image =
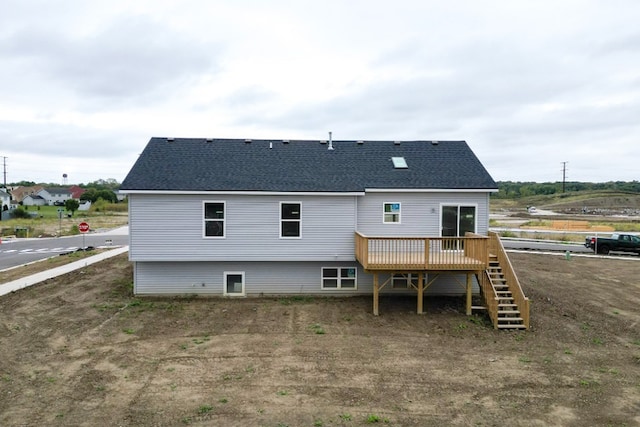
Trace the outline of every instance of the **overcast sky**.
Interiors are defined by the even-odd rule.
[[[0,156],[6,157],[7,182],[27,180],[58,183],[66,173],[70,184],[112,178],[122,181],[151,136],[248,138],[325,139],[331,130],[335,139],[396,140],[466,140],[496,181],[561,181],[564,161],[567,181],[640,180],[640,1],[634,0],[380,1],[376,0],[208,1],[131,1],[3,0],[0,12]]]

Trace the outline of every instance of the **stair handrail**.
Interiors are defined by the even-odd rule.
[[[482,294],[487,310],[487,312],[494,327],[494,329],[498,329],[498,309],[499,299],[495,289],[492,285],[488,270],[485,270],[479,279],[479,284],[482,290]]]
[[[498,234],[490,231],[489,233],[490,241],[490,252],[497,257],[508,287],[511,292],[518,309],[523,320],[523,324],[527,330],[530,326],[530,300],[525,295],[515,272]]]

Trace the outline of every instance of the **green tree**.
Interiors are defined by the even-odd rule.
[[[71,216],[72,215],[78,210],[79,206],[79,201],[75,199],[69,199],[65,201],[65,208],[66,210],[71,212]]]
[[[89,201],[93,203],[97,200],[98,196],[97,195],[97,190],[94,188],[89,188],[80,196],[80,200],[85,201]]]
[[[111,190],[107,189],[102,189],[104,190],[98,190],[97,194],[97,198],[101,198],[106,201],[113,203],[117,203],[117,197],[115,193]]]

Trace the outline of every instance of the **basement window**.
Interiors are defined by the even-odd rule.
[[[224,290],[223,294],[226,296],[245,296],[245,281],[244,272],[224,272]]]
[[[417,282],[418,278],[417,274],[410,274],[412,273],[404,274],[399,273],[392,276],[392,289],[407,289],[411,286],[417,286]]]
[[[322,267],[322,289],[357,289],[357,269],[354,267]]]

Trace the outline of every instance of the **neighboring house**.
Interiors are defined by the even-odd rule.
[[[71,198],[79,200],[82,195],[86,190],[83,188],[76,185],[74,185],[70,187],[69,186],[68,190],[71,194]]]
[[[72,194],[69,188],[57,187],[47,187],[49,188],[44,188],[38,192],[38,195],[45,199],[47,205],[62,205],[68,200],[72,198]]]
[[[5,191],[4,190],[0,190],[0,220],[4,221],[5,219],[9,219],[9,211],[11,208],[11,195]],[[7,211],[5,211],[5,206],[7,209]]]
[[[127,195],[123,192],[122,192],[119,189],[114,191],[115,195],[116,194],[117,201],[119,202],[123,202],[126,198]]]
[[[134,293],[140,295],[199,294],[233,296],[300,294],[331,295],[374,294],[374,314],[378,313],[378,294],[418,292],[418,312],[422,312],[422,292],[467,295],[467,313],[471,313],[471,294],[482,288],[489,305],[494,303],[487,286],[490,251],[498,252],[499,240],[488,238],[490,192],[498,191],[496,184],[465,141],[315,141],[152,138],[120,187],[129,197],[130,259],[134,264]]]
[[[22,203],[25,206],[43,206],[47,204],[47,203],[46,199],[39,195],[33,195],[29,194],[23,198]]]
[[[0,210],[4,210],[5,205],[6,206],[8,210],[11,204],[11,195],[5,191],[4,190],[0,190]]]
[[[14,201],[17,203],[23,202],[24,198],[28,195],[34,195],[44,188],[41,186],[33,186],[27,187],[23,186],[19,186],[11,190],[11,194]]]

